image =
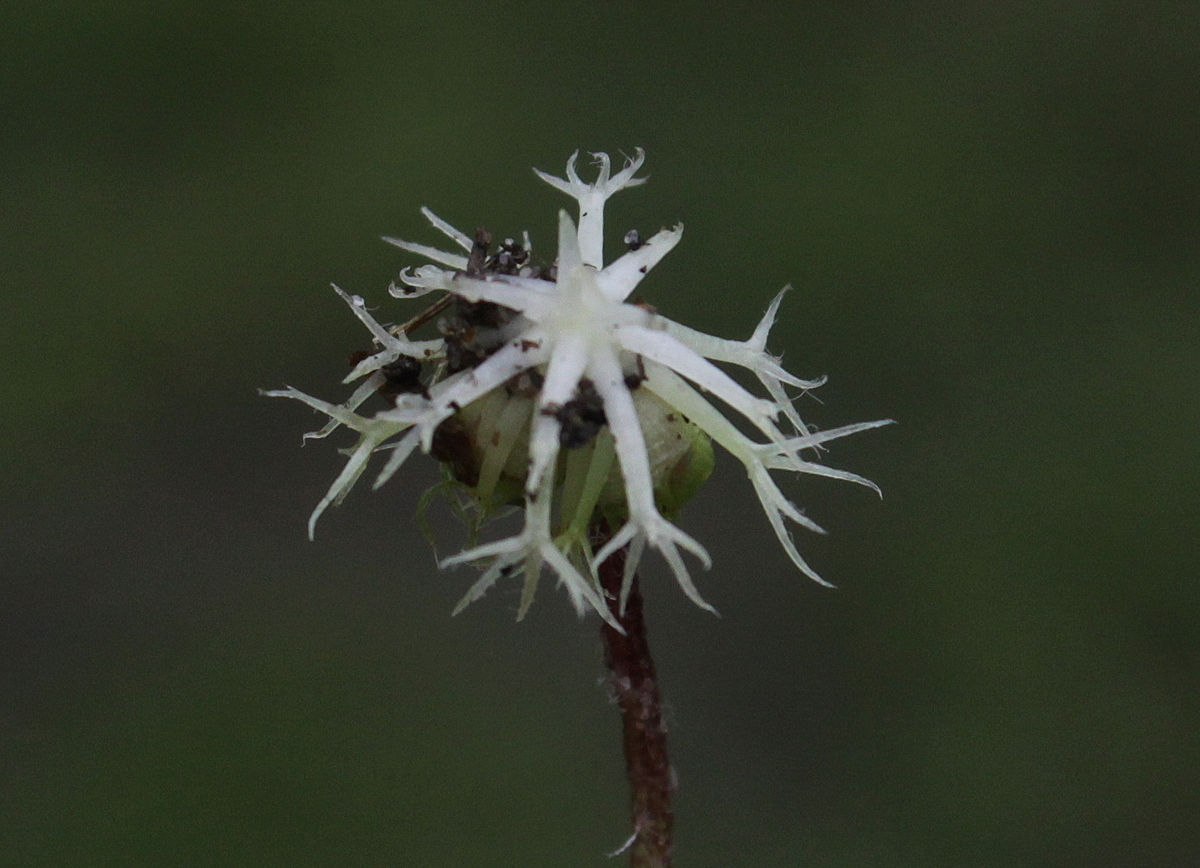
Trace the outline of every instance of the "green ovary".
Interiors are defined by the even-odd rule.
[[[485,511],[523,503],[528,457],[529,427],[535,408],[534,399],[497,389],[472,403],[442,423],[435,434],[432,455],[448,466],[455,479],[469,489]],[[646,446],[658,508],[669,519],[692,498],[713,470],[712,442],[704,432],[645,388],[632,392]],[[572,535],[583,534],[597,509],[612,522],[624,520],[626,509],[624,481],[616,458],[611,431],[606,425],[592,441],[583,447],[560,450],[556,476],[555,503],[558,509],[558,532]]]

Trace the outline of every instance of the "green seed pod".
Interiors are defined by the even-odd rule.
[[[525,394],[498,390],[488,393],[444,421],[435,432],[431,452],[473,496],[485,511],[522,503],[529,464],[529,424],[535,401]],[[634,403],[646,445],[657,504],[664,515],[674,515],[689,501],[712,472],[714,458],[710,438],[699,428],[646,389],[634,392]],[[556,502],[562,504],[563,524],[588,503],[614,522],[627,516],[623,478],[612,448],[611,433],[601,424],[582,445],[564,449],[556,473]],[[579,431],[568,427],[580,423],[562,422],[562,440],[570,441]],[[586,497],[587,478],[592,477],[594,493]]]

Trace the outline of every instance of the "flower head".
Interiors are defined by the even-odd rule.
[[[440,459],[486,514],[510,503],[524,507],[524,527],[516,534],[445,558],[442,567],[469,562],[483,565],[483,574],[463,598],[460,609],[502,578],[519,571],[526,576],[521,615],[530,603],[543,565],[552,569],[581,613],[590,607],[612,620],[595,575],[598,564],[628,545],[623,596],[646,548],[660,552],[686,595],[705,609],[682,554],[711,565],[704,547],[670,520],[712,469],[712,440],[742,463],[782,547],[801,572],[823,582],[797,551],[786,522],[821,531],[781,493],[770,471],[810,473],[876,486],[859,476],[814,462],[801,454],[831,440],[886,423],[887,419],[816,432],[803,424],[786,389],[808,390],[822,383],[791,376],[765,348],[783,293],[776,296],[749,340],[725,340],[687,328],[629,299],[637,286],[682,237],[681,224],[642,240],[635,231],[625,236],[627,251],[606,265],[603,259],[604,206],[609,196],[646,180],[634,176],[645,158],[641,149],[614,175],[606,154],[596,154],[597,178],[588,184],[576,172],[577,153],[568,160],[565,179],[537,171],[540,178],[578,201],[578,226],[564,209],[558,216],[558,258],[552,267],[534,266],[527,234],[521,243],[508,238],[494,250],[486,231],[469,237],[424,208],[424,216],[461,250],[452,252],[392,238],[384,239],[433,263],[403,270],[390,292],[399,298],[439,293],[433,306],[409,323],[386,329],[368,312],[362,299],[334,288],[373,335],[376,350],[360,359],[346,381],[363,380],[348,400],[335,406],[290,388],[266,393],[300,400],[329,417],[327,425],[305,437],[322,437],[344,425],[360,435],[342,472],[313,512],[309,531],[327,505],[342,500],[377,451],[388,455],[374,487],[384,483],[418,447]],[[714,363],[740,366],[754,373],[769,396],[760,399]],[[438,315],[439,340],[412,340],[408,333]],[[376,393],[386,396],[388,407],[368,416],[358,411]],[[612,530],[595,548],[588,531],[599,518]],[[726,415],[731,410],[762,437],[751,439]]]

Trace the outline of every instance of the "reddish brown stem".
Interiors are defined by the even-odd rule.
[[[627,550],[620,549],[599,566],[599,576],[611,612],[624,630],[623,634],[606,623],[602,626],[606,663],[610,671],[610,685],[621,712],[626,765],[632,793],[633,838],[629,848],[631,868],[670,868],[673,845],[673,817],[670,805],[673,777],[668,757],[658,684],[647,640],[639,583],[635,575],[623,614],[618,603]]]

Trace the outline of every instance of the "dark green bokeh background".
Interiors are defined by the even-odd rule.
[[[504,587],[454,620],[448,614],[471,574],[439,574],[410,514],[433,469],[419,461],[383,492],[357,491],[305,541],[304,519],[341,464],[330,442],[297,448],[316,417],[254,391],[289,383],[330,398],[365,334],[326,286],[331,279],[379,304],[383,320],[406,315],[383,291],[405,257],[377,240],[381,233],[433,242],[416,209],[426,203],[458,226],[532,235],[549,252],[560,195],[533,179],[530,166],[559,171],[572,149],[647,150],[651,183],[614,201],[611,231],[686,222],[687,236],[644,287],[663,312],[724,336],[745,337],[778,287],[793,282],[773,344],[796,373],[832,378],[802,412],[822,427],[891,415],[901,424],[834,444],[829,460],[879,481],[886,497],[822,480],[798,480],[787,490],[833,533],[800,545],[838,590],[821,589],[790,568],[737,469],[726,465],[684,516],[716,561],[700,585],[723,618],[692,608],[657,562],[647,574],[651,628],[671,718],[681,866],[1192,866],[1200,864],[1197,531],[1200,358],[1200,14],[1195,3],[820,3],[781,9],[644,3],[46,4],[9,3],[0,18],[0,261],[4,286],[0,626],[0,862],[5,866],[601,866],[628,831],[616,712],[605,700],[595,618],[580,622],[548,584],[527,620],[515,626],[516,589]]]

